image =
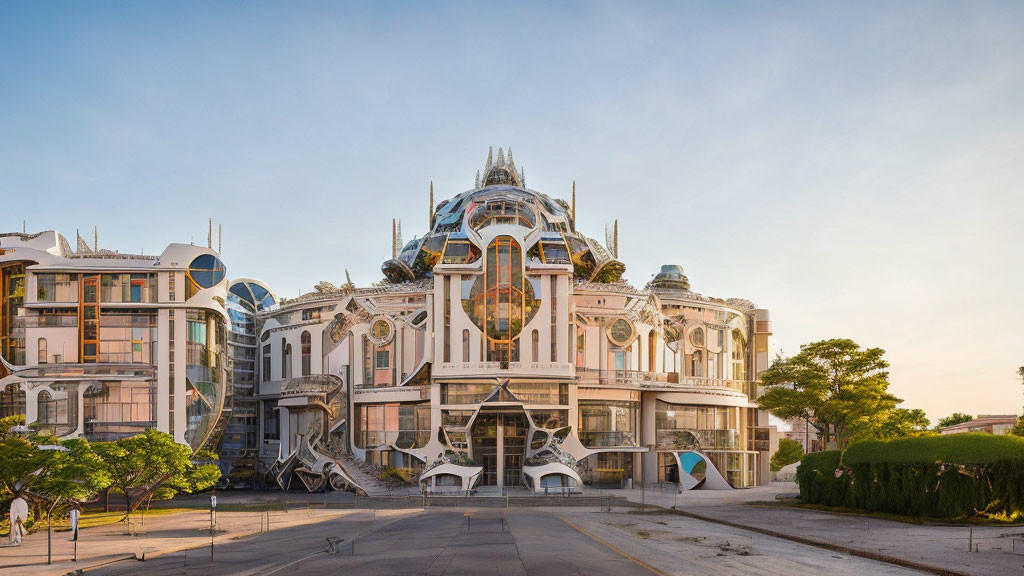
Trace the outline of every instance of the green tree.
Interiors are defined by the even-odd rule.
[[[189,493],[211,487],[220,477],[220,470],[213,462],[217,457],[207,452],[201,452],[194,455],[189,447],[178,443],[168,434],[149,428],[142,434],[96,445],[97,451],[106,463],[111,475],[110,487],[124,495],[126,506],[125,520],[142,504],[147,504],[154,499],[169,499],[181,492]]]
[[[884,350],[877,348],[862,349],[850,339],[831,339],[804,345],[798,354],[789,358],[779,358],[761,375],[766,391],[758,400],[760,406],[781,418],[799,418],[808,420],[817,428],[825,445],[844,449],[854,436],[863,436],[877,424],[878,417],[894,410],[902,400],[888,393],[888,362],[883,358]]]
[[[779,441],[779,448],[772,456],[770,460],[770,469],[773,471],[778,471],[787,465],[792,464],[801,460],[804,454],[803,448],[799,442],[786,438],[781,438]]]
[[[956,412],[948,416],[940,418],[936,426],[936,429],[940,429],[944,427],[952,426],[958,424],[968,422],[974,419],[972,415]]]
[[[936,434],[928,428],[930,423],[923,410],[916,409],[895,408],[878,416],[877,420],[861,430],[855,435],[857,439],[863,439],[872,438],[880,440],[888,440],[898,438],[924,436]]]

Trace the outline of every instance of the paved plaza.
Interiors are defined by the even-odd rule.
[[[328,504],[341,507],[323,509],[324,495],[225,493],[220,502],[288,502],[289,512],[219,512],[211,562],[208,512],[197,511],[149,517],[141,534],[128,536],[121,524],[83,530],[78,563],[71,563],[67,533],[54,532],[54,565],[45,566],[46,532],[31,534],[21,548],[0,548],[0,572],[5,575],[62,575],[80,568],[91,574],[193,574],[202,576],[291,574],[446,575],[478,574],[523,575],[772,574],[799,576],[921,573],[910,569],[835,550],[842,546],[933,567],[932,573],[999,575],[1024,573],[1024,528],[974,528],[973,538],[979,552],[967,552],[968,527],[922,526],[781,507],[774,503],[777,494],[793,490],[791,484],[736,491],[675,493],[657,490],[587,492],[587,497],[602,494],[614,507],[568,506],[564,497],[550,497],[551,506],[520,507],[514,497],[508,510],[495,498],[477,500],[487,507],[410,507],[411,498],[396,509],[342,508],[357,504],[348,493],[328,495]],[[833,549],[792,541],[787,535],[832,545]],[[327,552],[329,537],[339,539],[335,553]],[[771,530],[771,534],[745,529],[735,525]]]

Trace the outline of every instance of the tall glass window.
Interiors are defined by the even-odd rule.
[[[301,376],[309,376],[311,372],[311,334],[307,331],[303,331],[301,335]]]
[[[732,349],[731,353],[732,365],[732,380],[744,380],[746,377],[745,369],[746,347],[746,343],[740,331],[738,330],[733,330],[732,335]]]
[[[44,338],[39,338],[37,344],[38,348],[37,353],[37,364],[43,365],[47,363],[47,340]]]

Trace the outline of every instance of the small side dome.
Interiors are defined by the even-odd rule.
[[[660,271],[648,285],[652,288],[664,288],[690,291],[690,284],[682,266],[678,265],[662,265]]]

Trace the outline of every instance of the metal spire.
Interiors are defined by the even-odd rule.
[[[619,258],[619,241],[618,224],[618,220],[615,218],[613,230],[614,246],[614,252],[613,254],[615,258]]]
[[[505,161],[502,148],[500,146],[497,158],[497,165],[496,163],[497,168],[504,168],[505,166]]]
[[[218,223],[218,254],[222,254],[222,225]]]
[[[397,223],[396,219],[392,219],[392,258],[397,258]]]
[[[434,191],[433,182],[430,181],[429,205],[428,218],[429,228],[432,229],[433,227],[434,205]]]
[[[98,251],[98,226],[94,225],[94,243],[93,250],[94,252]]]
[[[576,225],[576,183],[573,179],[572,186],[572,193],[571,214],[574,226]]]
[[[208,248],[212,248],[212,218],[208,218]]]

